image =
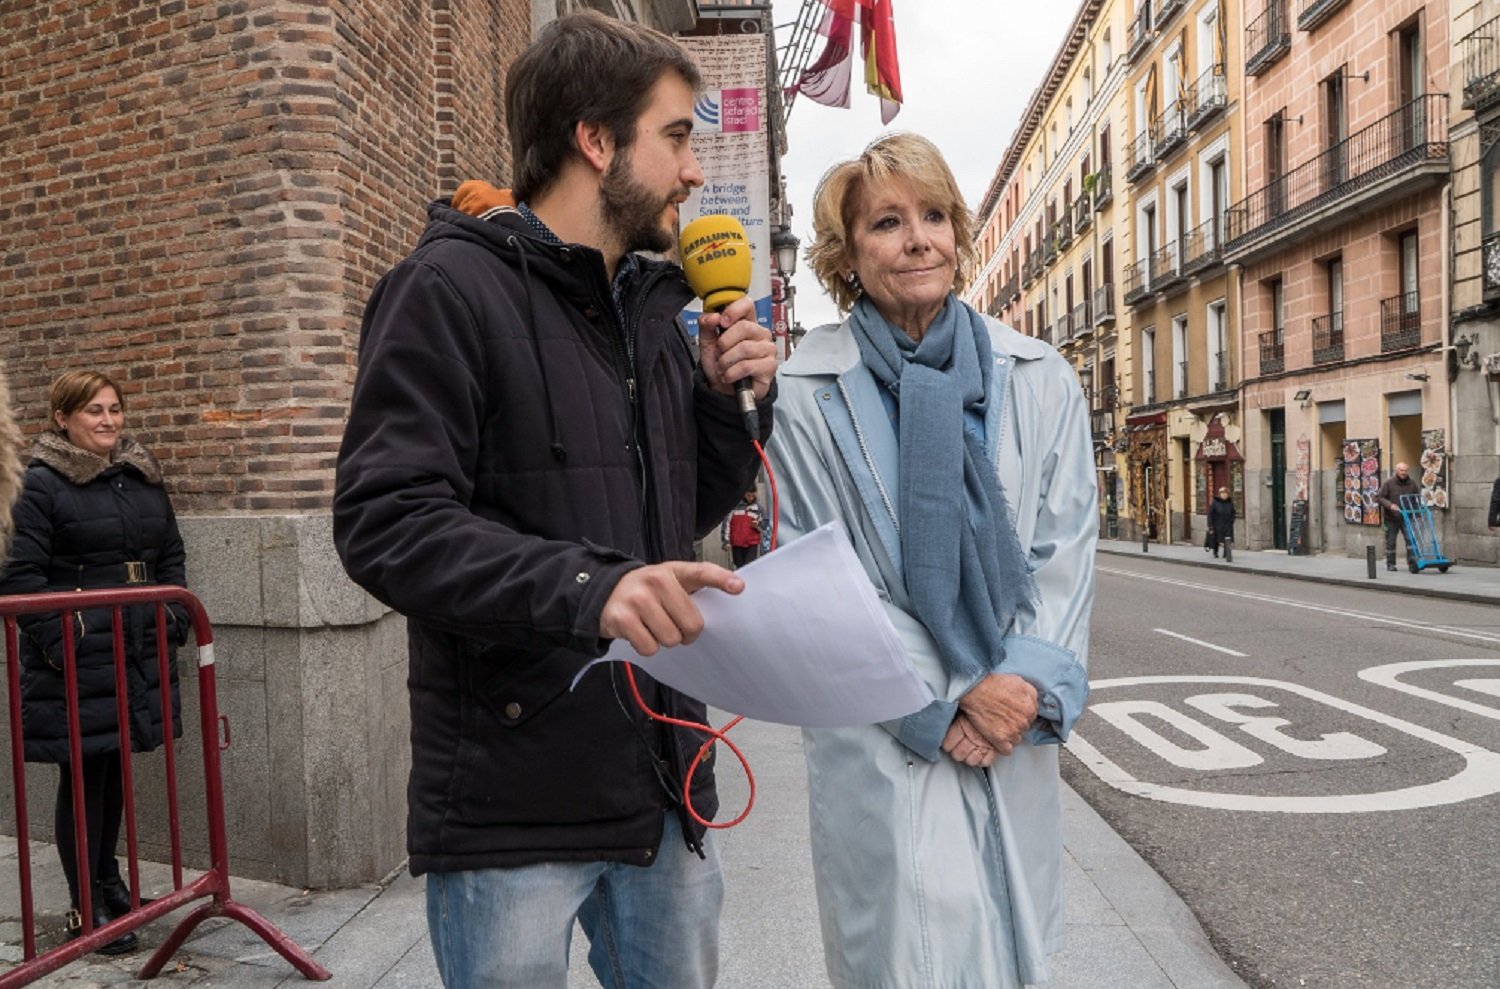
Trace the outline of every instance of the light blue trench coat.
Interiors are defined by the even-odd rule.
[[[926,630],[914,616],[901,574],[897,435],[847,324],[814,329],[780,372],[776,427],[770,450],[781,493],[780,539],[784,544],[830,520],[842,523],[917,669],[939,700],[900,721],[857,728],[808,730],[803,734],[809,780],[812,850],[827,969],[838,989],[1006,989],[1047,979],[1047,955],[1061,949],[1064,933],[1057,745],[1080,715],[1087,691],[1086,658],[1097,528],[1097,492],[1085,399],[1070,366],[1050,347],[987,318],[996,362],[985,434],[1036,582],[1037,600],[1020,610],[1008,634],[1001,672],[1015,672],[1037,686],[1041,714],[1025,742],[986,771],[966,767],[941,752],[940,742],[971,679],[949,679]]]

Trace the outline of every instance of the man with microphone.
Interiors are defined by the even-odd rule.
[[[514,184],[507,192],[473,181],[428,208],[429,224],[417,248],[378,283],[366,310],[352,407],[339,457],[334,508],[335,545],[352,578],[407,619],[412,749],[408,833],[411,872],[427,875],[428,921],[440,973],[448,989],[564,987],[574,918],[585,928],[591,965],[603,986],[707,987],[714,983],[722,886],[714,844],[681,807],[685,770],[702,739],[647,719],[632,698],[617,663],[595,668],[570,690],[575,673],[619,637],[645,655],[696,638],[703,621],[689,594],[702,587],[737,594],[743,581],[722,567],[692,562],[694,538],[712,530],[752,483],[759,462],[734,394],[736,382],[749,381],[762,442],[770,435],[775,346],[745,298],[702,318],[698,366],[677,316],[692,296],[679,266],[636,254],[671,250],[681,203],[704,178],[690,146],[697,69],[673,40],[643,27],[587,13],[555,19],[511,66],[505,89]],[[637,674],[647,706],[675,718],[704,721],[703,705]],[[694,775],[693,805],[707,818],[718,806],[706,765]]]

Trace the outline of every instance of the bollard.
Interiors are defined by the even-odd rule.
[[[1377,578],[1376,554],[1376,548],[1372,545],[1367,545],[1367,578],[1373,580]]]
[[[1149,551],[1149,534],[1143,531],[1142,538],[1142,552],[1145,553]]]
[[[1222,542],[1224,553],[1224,561],[1227,563],[1232,563],[1233,556],[1232,552],[1233,538],[1225,538]]]

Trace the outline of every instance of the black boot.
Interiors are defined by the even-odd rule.
[[[132,951],[138,946],[139,940],[135,932],[128,932],[96,949],[96,953],[111,956],[123,954]],[[67,912],[67,937],[70,941],[83,935],[81,913],[75,908]],[[98,930],[112,919],[103,905],[97,901],[97,897],[93,907],[94,929]]]
[[[121,877],[101,880],[99,898],[111,919],[116,919],[131,911],[130,889]],[[143,907],[151,903],[152,899],[142,896],[139,903]]]

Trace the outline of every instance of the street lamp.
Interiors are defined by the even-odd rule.
[[[796,269],[798,249],[800,245],[799,239],[792,233],[788,227],[781,225],[776,228],[772,236],[771,246],[776,258],[777,268],[784,278],[789,279],[794,275]]]

